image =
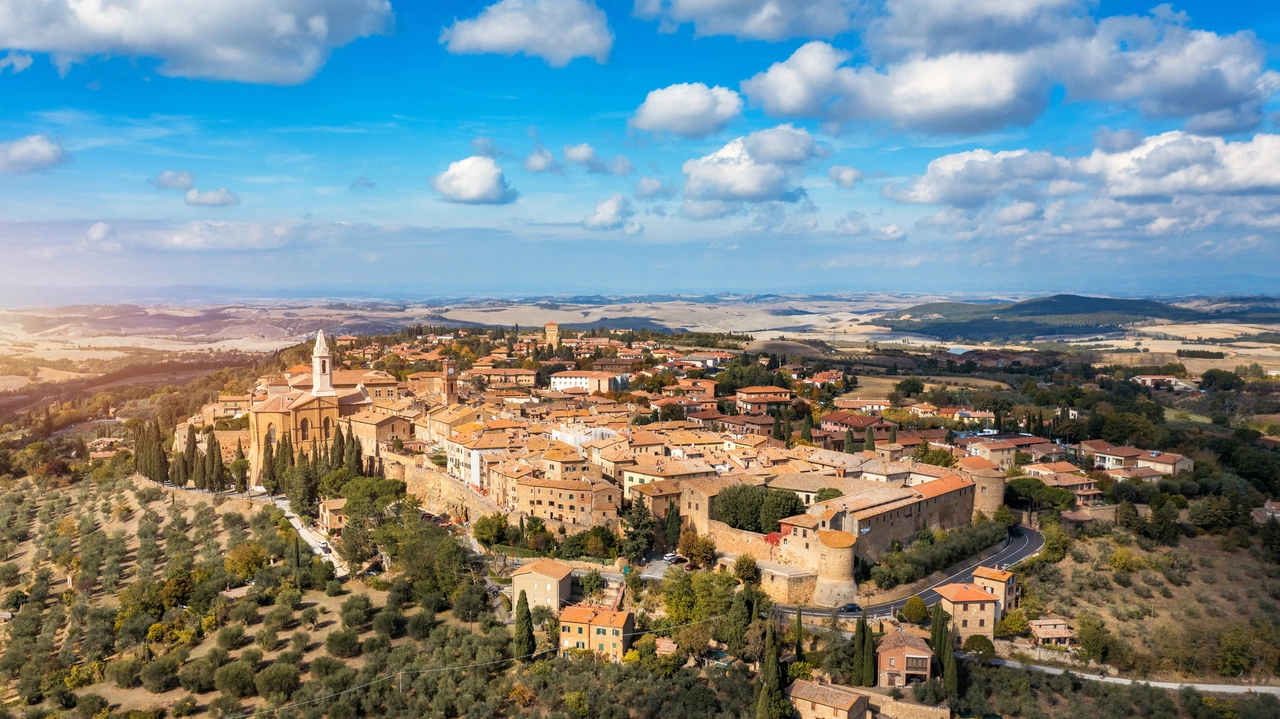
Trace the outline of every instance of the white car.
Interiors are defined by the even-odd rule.
[[[675,561],[679,556],[675,553],[667,553],[663,556],[663,560],[669,563]]]

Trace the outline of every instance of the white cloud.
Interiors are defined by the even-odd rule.
[[[748,98],[774,117],[817,117],[836,123],[871,121],[939,133],[969,133],[1031,123],[1044,112],[1054,86],[1064,86],[1068,101],[1097,101],[1138,107],[1147,118],[1187,118],[1187,129],[1201,133],[1232,133],[1254,128],[1262,121],[1265,102],[1280,90],[1280,74],[1267,68],[1265,51],[1252,32],[1224,35],[1185,28],[1185,17],[1158,6],[1150,16],[1095,19],[1086,13],[1093,5],[1079,0],[975,0],[889,0],[884,17],[872,23],[863,36],[872,53],[868,63],[850,64],[851,54],[821,41],[810,42],[741,85]]]
[[[82,240],[78,243],[77,248],[80,252],[92,253],[97,252],[112,252],[120,250],[122,246],[120,242],[116,241],[112,238],[113,228],[105,222],[94,222],[86,232]]]
[[[583,220],[584,226],[591,229],[609,230],[622,228],[627,234],[637,234],[644,229],[631,218],[635,215],[635,211],[630,201],[620,193],[615,193],[609,198],[599,201],[593,214]]]
[[[57,142],[44,135],[31,135],[9,142],[0,143],[0,173],[29,173],[42,171],[67,161],[71,157]]]
[[[686,204],[681,213],[695,219],[707,219],[716,208],[723,216],[740,210],[736,203],[773,201],[794,202],[804,197],[806,193],[797,183],[805,162],[826,155],[826,149],[816,143],[808,132],[786,124],[734,139],[715,153],[685,162],[682,169],[685,176],[684,191]]]
[[[850,166],[841,166],[837,165],[830,168],[828,175],[831,182],[836,185],[843,188],[852,188],[865,177],[862,172]]]
[[[637,198],[644,200],[649,200],[661,198],[668,199],[675,196],[677,189],[662,182],[660,179],[651,177],[644,177],[635,184],[635,194]]]
[[[530,155],[523,161],[523,168],[530,173],[536,173],[549,172],[558,173],[562,171],[562,167],[555,159],[551,152],[544,147],[539,147],[534,149]]]
[[[649,92],[630,123],[634,127],[652,132],[667,132],[685,137],[701,138],[724,129],[730,121],[740,115],[744,101],[737,92],[720,86],[710,87],[702,83],[680,83]]]
[[[798,204],[792,211],[787,204],[780,202],[764,202],[755,206],[755,214],[752,220],[744,229],[748,232],[758,232],[795,235],[804,234],[817,228],[818,224],[816,217],[818,209],[811,201],[806,199]]]
[[[628,159],[621,155],[616,156],[608,162],[597,156],[594,148],[588,142],[577,145],[566,145],[563,149],[564,156],[567,161],[582,165],[591,174],[610,174],[624,176],[634,171],[634,166]]]
[[[189,189],[184,198],[186,204],[196,206],[208,206],[219,207],[240,204],[240,199],[236,193],[229,191],[225,186],[218,189],[202,191],[195,188]]]
[[[1280,230],[1280,135],[1262,134],[1237,142],[1174,131],[1144,138],[1130,148],[1132,137],[1110,145],[1114,151],[1100,147],[1085,157],[1068,158],[1024,150],[991,152],[984,149],[943,156],[930,163],[925,173],[903,186],[885,185],[884,194],[900,201],[949,205],[930,217],[918,221],[917,228],[945,233],[959,239],[1011,236],[1025,248],[1049,238],[1068,238],[1072,241],[1129,241],[1241,230],[1274,232]]]
[[[884,195],[900,201],[916,203],[944,203],[959,207],[973,207],[1000,196],[1021,191],[1032,193],[1039,184],[1070,177],[1073,173],[1070,162],[1046,152],[1031,152],[1027,150],[1005,151],[994,153],[984,149],[943,156],[930,162],[924,175],[916,178],[903,189],[890,184],[883,187]]]
[[[44,0],[10,0],[0,5],[0,47],[28,52],[49,53],[64,74],[72,63],[94,56],[119,55],[160,60],[159,72],[167,76],[277,84],[298,84],[311,78],[326,61],[331,51],[360,37],[386,32],[394,18],[389,0],[256,0],[252,2],[192,2],[188,0],[150,0],[146,2],[48,2]]]
[[[866,215],[857,211],[850,211],[847,215],[837,220],[836,225],[836,232],[840,234],[851,235],[861,235],[869,232],[869,226]]]
[[[30,67],[33,61],[30,55],[23,53],[10,51],[2,58],[0,58],[0,74],[8,67],[13,74],[17,74]]]
[[[680,24],[693,23],[696,36],[732,35],[742,39],[755,39],[775,41],[796,37],[830,37],[851,29],[854,12],[861,6],[859,0],[635,0],[634,14],[643,19],[661,21],[660,30],[672,33]]]
[[[905,237],[905,232],[899,228],[898,224],[886,224],[876,229],[873,234],[876,239],[889,242],[901,240]]]
[[[157,188],[166,189],[189,190],[194,186],[194,182],[195,176],[193,172],[182,170],[167,170],[160,173],[155,178],[151,178],[147,181]]]
[[[741,84],[748,97],[771,115],[783,117],[819,117],[841,123],[858,120],[882,120],[904,128],[918,128],[936,132],[978,132],[1011,123],[1026,124],[1039,115],[1047,101],[1048,82],[1035,65],[1018,56],[995,53],[956,53],[939,57],[914,57],[883,70],[871,67],[856,68],[845,65],[851,54],[816,40],[799,48],[792,56]]]
[[[541,58],[554,67],[563,67],[576,57],[592,57],[600,64],[607,61],[613,42],[613,32],[608,28],[607,15],[591,0],[499,0],[473,19],[456,21],[441,32],[440,39],[449,52],[457,54],[499,54],[510,56],[519,53]]]
[[[447,171],[432,177],[431,187],[442,195],[445,201],[468,204],[506,204],[515,201],[519,193],[509,186],[501,169],[492,158],[481,156],[472,156],[449,164]]]

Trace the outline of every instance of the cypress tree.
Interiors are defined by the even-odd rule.
[[[189,424],[187,430],[187,435],[184,450],[185,465],[189,476],[193,472],[196,460],[197,451],[195,435],[195,428]]]
[[[803,660],[803,642],[804,630],[802,620],[803,608],[798,606],[795,615],[795,625],[794,629],[795,637],[795,657],[794,661],[798,662]]]
[[[864,451],[870,451],[875,449],[875,443],[874,432],[872,428],[867,428],[864,443]]]
[[[773,417],[772,438],[778,440],[782,440],[784,439],[782,427],[779,414],[775,414]]]
[[[363,464],[361,456],[361,449],[359,440],[354,435],[353,431],[350,431],[345,442],[344,466],[355,475],[361,475]]]
[[[813,442],[812,431],[813,427],[812,414],[806,414],[802,425],[801,434],[801,439],[808,442]]]
[[[863,636],[862,652],[863,656],[863,665],[862,686],[874,686],[876,682],[877,667],[874,640],[866,618],[866,610],[864,609],[862,618]]]
[[[779,650],[776,640],[773,621],[769,620],[767,624],[763,664],[761,672],[757,678],[757,691],[755,719],[786,719],[792,715],[794,710],[783,694],[783,683],[781,663],[779,657]]]
[[[332,444],[329,453],[330,457],[329,464],[330,471],[335,470],[344,464],[346,451],[345,449],[343,432],[340,424],[337,424]]]
[[[678,506],[674,500],[669,500],[668,510],[664,522],[664,537],[668,547],[677,547],[681,532],[681,521]]]
[[[276,462],[274,456],[272,443],[267,442],[263,450],[262,463],[259,480],[261,485],[270,496],[278,490],[278,479],[276,473]]]
[[[537,647],[534,636],[531,615],[525,591],[521,590],[517,601],[514,632],[512,643],[512,656],[527,662],[532,660],[532,655]]]
[[[234,470],[233,476],[236,491],[242,493],[247,492],[247,466],[244,460],[246,459],[244,454],[241,440],[237,439],[237,447],[233,462]]]
[[[291,442],[288,434],[286,433],[275,450],[275,469],[274,476],[276,483],[277,491],[282,484],[286,480],[287,472],[291,467],[293,463],[293,459]]]
[[[888,441],[890,445],[896,443],[896,433],[897,429],[895,425],[895,427],[890,427]]]
[[[198,455],[193,465],[192,481],[197,490],[204,490],[207,485],[207,466],[206,455]]]
[[[169,481],[176,487],[182,487],[185,483],[182,466],[183,459],[183,455],[177,454],[169,466]]]
[[[942,652],[941,657],[943,668],[943,684],[949,696],[955,696],[958,692],[958,675],[954,653],[953,636],[948,628],[942,640]]]
[[[860,617],[857,621],[855,629],[855,633],[851,640],[853,645],[853,663],[850,672],[850,681],[853,685],[857,686],[861,685],[862,677],[864,673],[864,664],[865,660],[864,651],[864,639],[867,629],[864,617]]]
[[[854,439],[852,429],[847,427],[844,439],[843,452],[847,454],[851,454],[855,453]]]
[[[785,418],[783,426],[783,435],[782,439],[790,446],[792,439],[792,434],[793,430],[790,415],[788,414]]]

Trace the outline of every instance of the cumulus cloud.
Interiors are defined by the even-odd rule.
[[[615,193],[609,198],[599,201],[593,214],[587,217],[583,221],[584,226],[591,229],[611,230],[621,228],[628,234],[638,234],[643,228],[633,218],[635,211],[630,201],[620,193]]]
[[[1007,235],[1016,236],[1024,247],[1046,238],[1137,241],[1143,239],[1241,230],[1280,231],[1280,135],[1260,134],[1246,141],[1228,142],[1217,136],[1196,136],[1179,130],[1138,140],[1103,142],[1089,155],[1071,158],[1024,150],[994,152],[978,150],[943,156],[930,163],[925,173],[903,186],[885,185],[884,194],[900,201],[948,205],[917,224],[917,228],[943,232],[959,239]]]
[[[186,204],[194,206],[203,206],[220,207],[240,204],[240,199],[237,194],[224,187],[218,189],[202,191],[195,188],[189,189],[184,198]]]
[[[857,236],[865,234],[870,230],[866,215],[857,211],[851,211],[846,215],[838,219],[836,223],[836,232],[840,234]]]
[[[734,139],[715,153],[685,162],[682,168],[685,178],[684,189],[685,204],[681,214],[694,219],[707,219],[714,216],[724,216],[740,211],[739,203],[776,201],[795,202],[805,197],[805,191],[797,184],[804,165],[810,160],[826,156],[826,148],[816,143],[807,131],[785,124]]]
[[[644,177],[635,184],[635,193],[636,197],[642,200],[665,199],[669,199],[677,194],[677,189],[662,182],[660,179],[651,177]]]
[[[39,172],[70,160],[70,156],[59,143],[45,135],[31,135],[13,141],[0,143],[0,173],[28,173]]]
[[[1138,146],[1143,141],[1143,135],[1135,130],[1123,129],[1115,132],[1104,126],[1095,131],[1093,135],[1095,146],[1107,152],[1123,152]]]
[[[852,188],[865,177],[862,172],[850,166],[841,166],[837,165],[830,168],[828,175],[831,182],[836,185],[843,188]]]
[[[81,241],[77,244],[76,249],[83,253],[112,252],[120,250],[123,245],[113,238],[114,230],[107,222],[95,222],[86,231]]]
[[[633,127],[652,132],[667,132],[689,138],[701,138],[724,129],[730,121],[740,115],[743,104],[742,98],[737,92],[720,86],[710,87],[702,83],[680,83],[649,92],[644,102],[640,105],[630,123]]]
[[[601,64],[607,61],[614,38],[605,14],[592,0],[500,0],[470,20],[459,20],[442,31],[439,39],[449,52],[457,54],[499,54],[510,56],[518,53],[541,58],[554,67],[563,67],[576,57],[591,57]]]
[[[765,202],[754,206],[755,214],[752,220],[744,229],[749,232],[798,235],[817,229],[818,223],[816,217],[818,209],[811,201],[806,199],[794,207],[782,202]]]
[[[195,174],[189,171],[183,170],[167,170],[158,174],[156,177],[148,179],[149,183],[158,188],[163,189],[189,190],[194,186]]]
[[[547,148],[543,147],[537,147],[531,153],[523,162],[523,166],[525,170],[531,173],[553,172],[556,173],[562,172],[562,167]]]
[[[310,79],[327,60],[332,50],[361,37],[387,32],[394,18],[389,0],[258,0],[254,2],[193,3],[186,0],[152,0],[146,3],[50,2],[43,0],[11,0],[0,5],[0,46],[24,52],[49,53],[64,75],[72,63],[94,56],[117,55],[160,60],[158,71],[166,76],[276,84],[297,84]]]
[[[492,158],[483,156],[472,156],[449,164],[448,170],[433,177],[430,186],[447,201],[466,204],[505,204],[516,201],[518,192],[509,186],[502,170]]]
[[[1113,17],[1097,20],[1087,14],[1090,5],[1072,0],[1025,0],[1020,2],[937,0],[896,0],[886,3],[886,14],[863,35],[873,54],[869,62],[852,64],[851,54],[822,41],[810,42],[741,85],[748,98],[774,117],[817,117],[836,123],[871,121],[939,133],[971,133],[1030,123],[1043,113],[1055,85],[1065,86],[1067,101],[1095,101],[1137,106],[1147,118],[1187,118],[1187,129],[1200,133],[1230,133],[1254,128],[1262,121],[1264,104],[1280,89],[1280,73],[1267,69],[1264,50],[1252,32],[1224,35],[1186,28],[1185,18],[1158,7],[1150,16]]]
[[[853,14],[861,4],[858,0],[636,0],[633,14],[643,19],[660,21],[660,30],[671,33],[682,24],[693,23],[696,36],[731,35],[739,38],[777,41],[795,37],[828,37],[840,34],[852,27]]]
[[[685,162],[685,206],[681,213],[693,219],[707,219],[716,208],[723,216],[737,210],[736,202],[797,202],[806,195],[797,182],[806,162],[826,155],[826,148],[818,145],[806,130],[786,124],[773,128],[757,130],[747,136],[734,139],[712,154]]]
[[[634,166],[628,159],[621,155],[616,156],[607,162],[597,156],[595,149],[588,142],[577,145],[566,145],[563,149],[565,160],[582,166],[591,174],[610,174],[624,176],[634,171]]]

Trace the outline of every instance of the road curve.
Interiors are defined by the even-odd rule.
[[[926,605],[931,605],[939,599],[935,589],[946,584],[971,582],[974,570],[979,566],[999,566],[1015,564],[1038,553],[1044,544],[1043,534],[1033,529],[1018,525],[1011,528],[1006,546],[994,555],[981,560],[974,560],[965,563],[964,567],[952,573],[918,594]],[[907,598],[896,601],[867,606],[868,618],[893,616],[905,605]],[[774,604],[775,609],[785,613],[794,612],[796,605]]]

